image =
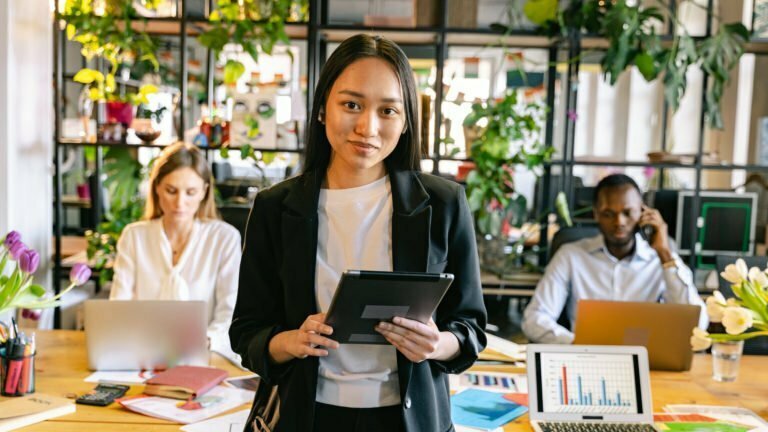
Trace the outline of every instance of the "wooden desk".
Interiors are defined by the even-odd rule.
[[[84,382],[85,378],[92,373],[87,366],[87,357],[84,332],[68,330],[37,331],[38,353],[36,357],[36,392],[65,397],[69,393],[82,394],[94,388],[96,384]],[[25,431],[53,432],[86,431],[132,431],[153,432],[178,431],[181,425],[132,412],[115,403],[105,407],[78,405],[75,413],[19,429]],[[212,354],[212,365],[228,371],[231,377],[248,374],[237,368],[217,354]],[[133,385],[127,395],[139,394],[144,390],[142,385]],[[230,411],[232,412],[245,408],[247,404]]]
[[[689,372],[651,372],[654,411],[659,412],[666,404],[699,404],[740,406],[750,409],[768,420],[768,356],[743,356],[739,377],[735,383],[719,383],[711,380],[711,355],[699,354],[694,357],[693,369]],[[93,388],[95,384],[82,381],[89,375],[85,346],[84,333],[78,331],[57,330],[37,332],[39,351],[36,361],[37,392],[63,396],[69,393],[81,394]],[[179,430],[180,425],[134,413],[114,404],[108,407],[97,407],[78,405],[76,413],[27,427],[20,430],[41,432],[120,431],[162,432]],[[226,370],[233,376],[246,374],[215,354],[211,364]],[[528,415],[524,415],[505,427],[504,431],[531,431],[528,421]],[[510,366],[475,366],[475,370],[511,371]],[[141,393],[143,386],[132,386],[129,395]]]

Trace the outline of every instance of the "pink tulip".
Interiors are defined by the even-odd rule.
[[[20,270],[25,273],[30,274],[34,273],[37,269],[40,261],[40,257],[38,253],[32,249],[28,249],[21,254],[18,260],[19,264]]]
[[[70,272],[70,282],[74,285],[82,285],[86,283],[90,278],[92,271],[87,265],[80,263],[75,264]]]
[[[21,235],[16,231],[11,230],[5,237],[4,243],[5,247],[9,249],[15,244],[21,241]]]
[[[9,247],[9,251],[11,259],[17,261],[23,253],[27,251],[27,247],[22,241],[18,241]]]

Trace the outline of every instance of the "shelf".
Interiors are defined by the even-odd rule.
[[[683,163],[662,162],[658,163],[639,161],[582,161],[576,160],[572,161],[556,160],[549,161],[549,166],[561,166],[565,165],[580,166],[600,166],[623,167],[648,167],[661,168],[696,169],[698,165]],[[763,171],[768,171],[768,166],[752,164],[734,164],[723,163],[719,164],[701,164],[701,170],[740,170]]]
[[[437,43],[439,32],[433,29],[401,28],[374,28],[376,27],[365,28],[345,26],[324,26],[319,31],[326,42],[341,42],[346,39],[357,34],[364,33],[369,33],[379,35],[389,39],[399,44],[412,45],[431,45]]]
[[[119,142],[89,142],[75,141],[59,140],[56,145],[63,146],[92,147],[112,147],[135,148],[163,148],[176,143],[149,143],[131,144]],[[284,149],[268,148],[252,147],[254,151],[281,153],[301,153],[305,150],[303,148],[295,149]],[[201,150],[214,151],[219,151],[221,147],[200,147]],[[226,147],[231,151],[239,151],[241,147]]]
[[[548,48],[557,43],[544,36],[529,34],[511,34],[507,35],[493,32],[452,32],[446,33],[446,44],[451,45],[480,46],[502,46],[528,48]]]

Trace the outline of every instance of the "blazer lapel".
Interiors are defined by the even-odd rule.
[[[430,238],[431,206],[427,205],[429,195],[414,172],[389,170],[393,199],[392,242],[393,270],[398,271],[426,272],[429,258]],[[412,372],[413,364],[398,351],[397,356],[401,400],[405,400]]]

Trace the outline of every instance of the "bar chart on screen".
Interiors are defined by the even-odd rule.
[[[570,354],[559,353],[555,354],[542,355],[543,385],[543,407],[546,412],[597,414],[617,414],[638,413],[637,405],[638,391],[636,384],[635,366],[631,355],[600,355],[599,360],[588,354]]]

